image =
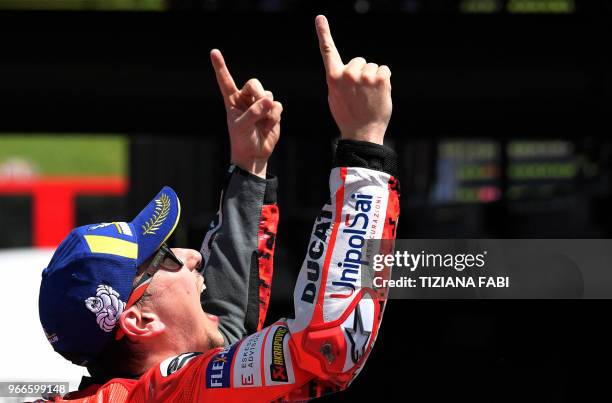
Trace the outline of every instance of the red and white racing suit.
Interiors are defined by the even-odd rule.
[[[306,400],[346,388],[359,372],[375,342],[383,314],[386,294],[374,289],[369,281],[364,280],[361,271],[376,253],[391,253],[387,244],[378,244],[383,250],[368,250],[368,239],[394,239],[399,212],[398,183],[393,174],[396,165],[394,152],[387,148],[369,143],[340,140],[337,150],[335,167],[330,174],[330,198],[315,221],[307,251],[294,292],[295,318],[279,321],[231,345],[203,353],[187,352],[167,359],[147,371],[138,379],[113,379],[80,401],[86,402],[127,401],[131,402],[186,401],[209,402],[257,402]]]

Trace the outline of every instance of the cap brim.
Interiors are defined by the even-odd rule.
[[[138,249],[137,266],[139,266],[149,258],[173,233],[179,221],[181,209],[179,200],[176,194],[172,188],[165,186],[137,216],[130,223],[133,227],[138,243]]]

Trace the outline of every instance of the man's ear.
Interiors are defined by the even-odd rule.
[[[131,340],[136,341],[157,336],[165,331],[165,325],[154,312],[141,310],[137,305],[134,305],[122,312],[119,318],[119,325],[127,337]]]

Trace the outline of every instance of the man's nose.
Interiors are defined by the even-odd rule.
[[[187,256],[184,263],[187,268],[192,271],[197,270],[199,271],[200,267],[201,267],[203,258],[202,257],[201,253],[195,250],[191,249],[190,248],[187,252]]]

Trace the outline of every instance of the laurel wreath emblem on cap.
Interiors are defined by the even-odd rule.
[[[152,217],[146,222],[142,226],[143,231],[142,235],[154,235],[161,226],[166,219],[170,211],[170,207],[171,203],[170,199],[164,192],[159,199],[155,199],[156,206]]]

